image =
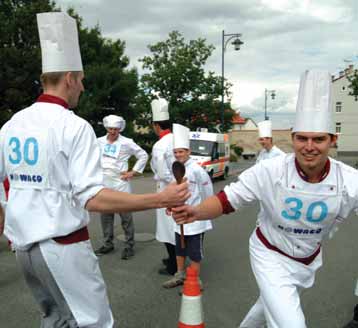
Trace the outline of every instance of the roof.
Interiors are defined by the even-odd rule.
[[[241,117],[239,113],[237,113],[233,115],[232,119],[232,123],[235,124],[245,124],[247,119],[242,117]]]

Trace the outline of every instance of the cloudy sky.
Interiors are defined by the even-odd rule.
[[[233,101],[244,117],[251,117],[257,122],[264,119],[264,99],[265,89],[276,90],[276,99],[268,101],[268,114],[273,121],[274,128],[290,128],[292,124],[300,73],[307,69],[324,69],[336,74],[350,64],[358,65],[358,0],[152,0],[56,0],[63,10],[72,5],[83,18],[85,25],[91,27],[98,23],[103,35],[109,38],[120,39],[126,42],[126,54],[130,57],[131,65],[137,67],[140,74],[142,70],[138,59],[150,53],[146,46],[166,39],[170,31],[179,30],[187,40],[200,38],[204,38],[216,48],[206,68],[221,76],[221,48],[222,30],[226,33],[241,33],[244,44],[240,51],[236,51],[228,44],[225,54],[225,77],[234,84],[232,89]]]

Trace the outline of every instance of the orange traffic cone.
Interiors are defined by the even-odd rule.
[[[196,269],[190,266],[186,271],[186,279],[184,283],[181,305],[178,328],[203,328],[205,327],[203,319],[203,311],[201,301],[201,295],[200,286],[198,280],[198,275]]]

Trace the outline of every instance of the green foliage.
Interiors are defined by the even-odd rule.
[[[19,0],[2,0],[0,3],[0,101],[0,127],[11,117],[13,113],[30,105],[40,93],[40,87],[39,78],[41,71],[41,57],[36,19],[36,13],[56,10],[54,2],[46,0],[23,1]]]
[[[235,153],[238,157],[241,156],[242,152],[243,152],[243,148],[239,146],[233,146],[233,149]]]
[[[143,92],[149,99],[154,92],[169,101],[171,120],[174,122],[183,124],[194,130],[198,127],[206,127],[210,130],[214,130],[220,121],[220,106],[221,84],[221,77],[215,76],[214,72],[205,73],[204,67],[214,48],[214,45],[207,45],[205,39],[190,40],[188,43],[178,31],[174,31],[169,34],[168,39],[148,46],[152,54],[139,60],[143,63],[143,68],[148,71],[141,78]],[[231,118],[233,114],[231,111],[225,111],[226,129],[231,127]],[[229,96],[230,83],[224,83],[225,94]]]
[[[238,160],[237,156],[233,155],[235,154],[230,154],[230,162],[237,162],[237,158]]]
[[[136,115],[133,104],[138,88],[138,75],[136,69],[127,69],[129,62],[129,58],[124,54],[125,50],[125,42],[120,40],[112,40],[102,37],[100,29],[98,25],[92,28],[83,27],[82,19],[73,9],[69,9],[68,13],[77,20],[78,24],[82,61],[84,65],[85,77],[84,83],[85,87],[85,91],[82,95],[76,113],[90,122],[94,128],[97,135],[104,135],[106,132],[102,125],[97,123],[102,121],[103,117],[110,114],[121,115],[126,121],[126,126],[125,135],[133,138],[133,121]]]
[[[136,116],[134,100],[138,90],[138,75],[136,69],[127,69],[130,60],[124,53],[126,44],[120,40],[113,41],[102,37],[99,27],[89,28],[83,27],[82,19],[73,9],[69,9],[68,13],[77,20],[78,24],[82,61],[84,65],[85,77],[84,85],[86,90],[81,97],[79,105],[75,110],[77,114],[88,120],[92,125],[98,135],[106,133],[103,126],[99,125],[105,115],[116,114],[123,116],[127,122],[125,135],[133,136],[133,121]],[[2,113],[0,120],[0,126],[10,118],[12,114],[31,104],[41,92],[39,80],[41,72],[41,54],[36,19],[36,13],[58,10],[53,2],[46,0],[20,1],[15,0],[3,0],[0,4],[0,60],[2,64],[0,68],[0,109]]]
[[[355,70],[353,75],[349,76],[347,76],[348,80],[350,81],[350,85],[348,86],[351,90],[348,95],[355,96],[355,99],[358,100],[358,70]]]

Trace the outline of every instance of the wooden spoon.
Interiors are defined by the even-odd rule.
[[[184,164],[178,161],[176,161],[172,164],[172,168],[173,174],[176,180],[177,184],[181,184],[184,176],[185,176],[185,168]],[[183,224],[180,224],[180,240],[181,248],[184,249],[185,247],[184,235],[184,231]]]

